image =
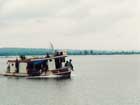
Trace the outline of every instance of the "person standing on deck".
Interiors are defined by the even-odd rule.
[[[42,66],[42,74],[44,71],[46,76],[48,69],[49,71],[48,60],[45,60],[44,60],[42,64],[43,68]],[[45,58],[50,58],[49,52],[48,54],[47,52]],[[51,61],[51,59],[49,60],[50,61]]]
[[[15,62],[16,73],[19,73],[19,62],[17,58]]]
[[[67,61],[66,60],[65,67],[68,67],[69,66],[69,62]]]
[[[55,58],[55,65],[56,69],[60,68],[60,58]],[[59,52],[56,52],[55,57],[59,56]]]
[[[66,67],[72,68],[71,69],[73,72],[73,68],[74,68],[72,64],[72,60],[71,59],[68,61],[66,61],[65,66]]]
[[[48,60],[44,60],[42,63],[42,72],[40,73],[43,73],[44,72],[46,76],[48,69]]]
[[[46,54],[45,58],[49,58],[50,57],[49,53],[46,53]]]
[[[7,73],[10,73],[10,68],[11,70],[10,64],[8,64],[7,69]]]
[[[72,62],[72,60],[70,59],[68,64],[72,71],[74,70],[73,67],[74,69]]]
[[[61,57],[60,60],[60,68],[64,67],[63,66],[64,61],[65,63],[65,57]],[[63,52],[60,52],[60,56],[63,56],[64,55]]]

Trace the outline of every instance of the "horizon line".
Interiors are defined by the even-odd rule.
[[[140,49],[83,49],[69,48],[53,48],[56,50],[91,50],[104,51],[140,51]],[[12,49],[16,48],[19,49],[17,48],[22,49],[52,49],[50,48],[45,48],[31,47],[0,47],[0,49],[3,48],[14,48]]]

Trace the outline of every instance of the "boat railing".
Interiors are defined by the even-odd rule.
[[[64,55],[60,55],[62,56],[57,56],[45,58],[46,57],[42,58],[30,58],[23,60],[19,59],[21,60],[18,60],[18,62],[22,62],[25,63],[29,62],[34,61],[46,60],[50,60],[60,58],[64,58],[68,56]],[[16,60],[8,60],[9,64],[10,63],[16,62]]]

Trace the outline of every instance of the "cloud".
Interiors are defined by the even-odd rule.
[[[96,0],[55,0],[14,0],[0,0],[0,44],[4,46],[6,45],[8,46],[41,47],[45,47],[44,43],[47,44],[47,42],[52,41],[56,43],[56,47],[69,48],[80,48],[87,49],[85,48],[96,49],[139,49],[140,47],[137,46],[137,44],[140,44],[139,31],[139,20],[140,2],[137,0]],[[15,41],[20,43],[14,43]],[[38,44],[36,45],[37,40]]]

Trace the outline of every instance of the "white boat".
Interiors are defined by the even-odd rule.
[[[8,64],[7,71],[5,73],[1,73],[0,75],[14,77],[22,77],[30,79],[41,78],[70,78],[72,69],[72,67],[67,65],[67,66],[63,64],[66,63],[65,60],[67,56],[65,55],[60,55],[58,56],[44,57],[38,58],[40,57],[24,59],[8,60]],[[51,68],[50,64],[54,66]],[[14,68],[13,70],[11,69]]]

